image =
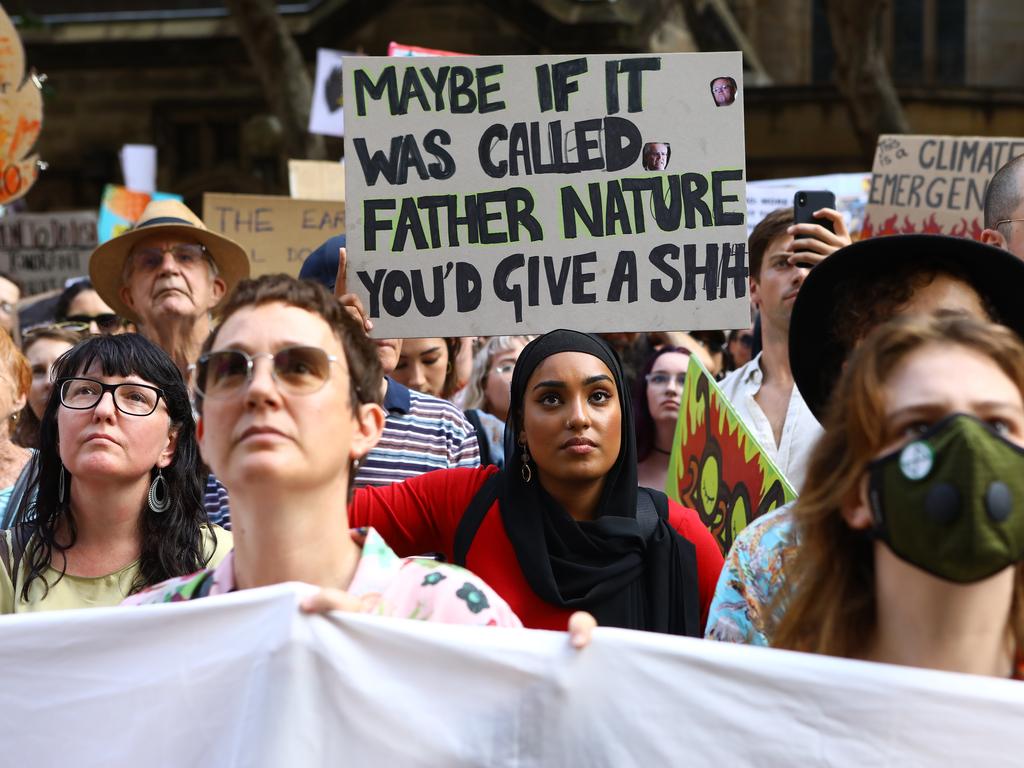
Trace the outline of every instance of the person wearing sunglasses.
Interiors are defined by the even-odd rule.
[[[172,579],[127,601],[131,604],[174,602],[289,581],[300,581],[321,587],[321,591],[303,600],[305,611],[347,609],[390,616],[466,624],[520,626],[519,620],[500,597],[475,575],[458,567],[429,560],[398,558],[373,529],[353,538],[346,511],[355,466],[379,439],[384,421],[380,384],[382,373],[375,346],[329,292],[320,285],[281,275],[269,275],[241,282],[223,310],[223,320],[205,344],[192,373],[202,454],[230,494],[235,550],[219,565],[188,577]]]
[[[201,473],[188,389],[172,359],[156,346],[137,334],[91,337],[60,357],[55,367],[55,384],[42,418],[37,472],[32,481],[39,494],[23,496],[15,526],[0,538],[0,614],[115,605],[136,591],[171,577],[192,573],[210,563],[218,563],[230,548],[230,534],[207,525],[201,497]]]
[[[649,359],[636,382],[632,391],[635,423],[637,454],[637,479],[639,485],[665,491],[669,460],[671,455],[690,355],[689,351],[683,347],[663,346]]]
[[[123,333],[129,330],[128,325],[97,293],[89,279],[82,279],[67,287],[58,299],[54,312],[57,323],[72,330],[94,334],[110,334]]]
[[[184,375],[195,361],[211,327],[211,317],[236,283],[250,274],[246,250],[229,238],[209,230],[199,218],[181,202],[173,200],[154,200],[148,204],[134,228],[100,245],[90,257],[90,278],[99,296],[119,316],[135,323],[140,333],[156,343],[173,358]]]

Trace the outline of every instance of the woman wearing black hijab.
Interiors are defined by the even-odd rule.
[[[537,338],[522,351],[513,374],[510,411],[505,434],[505,470],[491,468],[439,470],[390,486],[359,489],[349,510],[352,525],[373,525],[400,556],[435,551],[479,574],[506,600],[527,627],[561,630],[575,610],[590,611],[601,625],[700,636],[723,559],[716,544],[695,513],[667,500],[663,494],[638,487],[632,411],[618,360],[607,344],[596,336],[561,329]]]

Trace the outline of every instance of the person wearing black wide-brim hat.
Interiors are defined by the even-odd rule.
[[[804,282],[793,308],[789,344],[790,364],[796,384],[811,411],[820,419],[829,405],[829,400],[845,361],[856,345],[875,327],[896,316],[938,312],[960,312],[1003,324],[1024,338],[1024,263],[1006,251],[966,239],[935,235],[897,235],[861,241],[838,251],[813,269]],[[726,560],[708,619],[707,636],[715,639],[763,645],[771,644],[764,627],[771,619],[774,602],[783,578],[781,564],[786,552],[795,544],[789,506],[757,519],[738,536]]]

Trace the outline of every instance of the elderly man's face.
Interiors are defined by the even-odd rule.
[[[726,106],[733,103],[736,95],[736,86],[729,80],[725,78],[719,78],[712,82],[712,92],[716,106]]]
[[[9,333],[13,333],[17,314],[17,304],[20,299],[20,290],[16,285],[6,278],[0,277],[0,326]]]
[[[191,317],[197,319],[206,315],[222,298],[226,289],[224,281],[214,275],[211,264],[202,247],[198,242],[155,234],[138,242],[132,249],[125,266],[125,280],[121,290],[121,298],[140,318],[143,326],[153,327],[161,322]]]
[[[646,146],[646,160],[645,167],[650,170],[663,170],[667,167],[668,157],[668,145],[661,143],[652,143]]]

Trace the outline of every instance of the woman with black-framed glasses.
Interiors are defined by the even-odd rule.
[[[174,362],[160,348],[137,334],[91,337],[58,358],[54,371],[54,386],[41,421],[38,468],[32,483],[38,495],[25,494],[19,509],[17,525],[0,539],[0,613],[115,605],[131,594],[167,578],[190,573],[221,559],[230,548],[230,534],[207,525],[202,503],[201,469],[188,391]]]

